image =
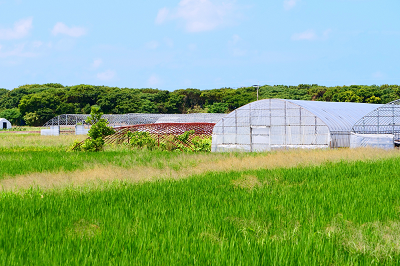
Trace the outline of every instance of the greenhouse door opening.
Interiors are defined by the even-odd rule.
[[[3,122],[3,127],[1,128],[6,129],[7,129],[7,123],[5,122]]]
[[[258,151],[268,151],[271,149],[270,140],[270,127],[268,126],[252,126],[251,129],[251,151],[257,152]]]

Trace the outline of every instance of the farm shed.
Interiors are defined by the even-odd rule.
[[[400,146],[400,99],[381,106],[371,111],[356,122],[352,128],[351,137],[351,142],[350,147],[364,147],[368,146],[373,147],[390,148],[394,148],[394,146]]]
[[[215,126],[213,130],[212,141],[212,152],[235,151],[265,151],[286,148],[328,148],[349,147],[351,132],[354,124],[367,114],[384,105],[379,104],[375,104],[340,102],[331,102],[273,99],[265,99],[248,104],[237,109],[220,120]]]
[[[0,118],[0,129],[11,129],[12,127],[11,123],[8,120],[4,118]]]

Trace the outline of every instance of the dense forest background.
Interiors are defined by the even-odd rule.
[[[12,90],[0,89],[0,117],[8,119],[15,125],[23,125],[40,126],[50,119],[61,114],[85,114],[90,113],[90,106],[95,105],[100,106],[102,112],[109,114],[138,113],[198,113],[202,112],[217,113],[229,112],[248,103],[256,100],[256,87],[244,87],[235,89],[225,88],[206,90],[201,90],[189,88],[170,91],[149,88],[137,89],[87,85],[65,86],[55,83],[24,85]],[[323,101],[346,102],[386,103],[400,98],[400,86],[396,85],[367,86],[359,85],[328,87],[316,85],[301,84],[297,86],[267,85],[259,87],[259,99],[274,98]]]

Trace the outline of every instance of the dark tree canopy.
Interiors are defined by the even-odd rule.
[[[20,124],[41,125],[54,116],[67,113],[90,113],[92,106],[97,105],[104,114],[143,113],[182,113],[205,112],[229,112],[246,104],[256,100],[256,87],[244,87],[235,89],[226,87],[218,89],[202,90],[192,88],[170,91],[148,88],[141,89],[86,85],[64,86],[57,83],[42,84],[23,85],[12,90],[0,89],[0,113],[10,118],[13,124]],[[363,85],[339,86],[332,87],[320,86],[316,84],[301,84],[297,86],[276,85],[272,86],[268,85],[261,86],[259,90],[259,99],[272,98],[345,102],[386,103],[400,98],[400,85],[373,85],[369,86]]]

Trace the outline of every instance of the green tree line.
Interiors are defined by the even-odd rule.
[[[0,117],[8,119],[15,125],[25,125],[40,126],[50,119],[58,115],[67,113],[72,114],[90,114],[91,106],[98,105],[104,114],[142,113],[190,113],[199,112],[220,113],[229,112],[248,103],[256,100],[256,88],[252,87],[230,88],[223,88],[204,90],[190,88],[171,91],[147,88],[140,89],[85,85],[66,86],[57,83],[39,84],[24,85],[11,90],[0,89]],[[394,85],[369,86],[363,85],[339,86],[332,87],[320,86],[316,84],[301,84],[297,86],[269,85],[260,86],[259,93],[259,99],[274,98],[322,101],[347,102],[386,103],[400,98],[400,85]]]

